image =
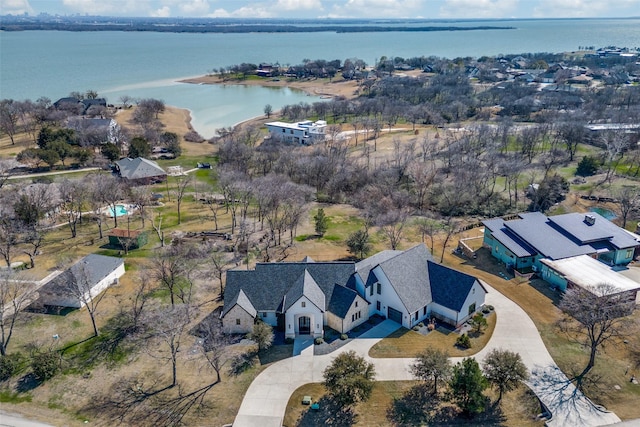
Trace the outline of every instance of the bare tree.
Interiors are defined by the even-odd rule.
[[[626,326],[627,322],[625,317],[631,314],[635,307],[635,293],[633,298],[626,292],[620,293],[615,286],[604,283],[588,289],[576,287],[567,290],[560,304],[565,316],[559,323],[559,328],[563,331],[572,339],[589,349],[589,359],[582,372],[576,374],[571,380],[575,382],[577,387],[582,389],[585,379],[595,364],[597,353],[606,342],[613,338],[624,336],[631,331]]]
[[[118,178],[112,175],[102,174],[95,175],[94,185],[95,197],[97,197],[110,208],[112,212],[116,213],[116,204],[124,197],[126,185]],[[114,222],[114,227],[118,227],[118,216],[114,214],[113,216]]]
[[[175,192],[175,196],[177,204],[178,224],[181,224],[181,205],[184,197],[186,193],[187,188],[191,182],[191,176],[187,176],[178,180],[177,187]]]
[[[67,222],[71,232],[71,237],[74,238],[77,236],[77,224],[81,221],[82,215],[82,209],[89,195],[87,186],[82,181],[76,180],[69,180],[65,179],[60,186],[60,191],[63,204],[62,206],[67,218]]]
[[[189,322],[193,309],[187,305],[180,305],[156,310],[152,312],[148,312],[145,319],[145,324],[150,332],[150,336],[159,339],[164,345],[164,350],[154,354],[153,356],[170,362],[172,372],[171,376],[172,380],[170,385],[166,388],[171,388],[177,385],[177,360],[185,330]]]
[[[458,222],[449,217],[443,225],[442,229],[443,229],[445,233],[445,237],[443,241],[442,251],[440,259],[440,263],[442,263],[444,259],[445,254],[447,245],[450,239],[457,231],[458,226]]]
[[[10,270],[0,271],[0,356],[6,356],[8,346],[12,337],[16,321],[21,311],[31,303],[35,296],[36,287],[32,281],[22,280]]]
[[[620,215],[622,219],[622,228],[626,227],[627,220],[631,212],[637,209],[640,204],[640,188],[635,185],[626,185],[614,192],[614,195],[618,202]]]
[[[30,257],[30,268],[35,268],[35,258],[39,253],[40,249],[44,243],[45,231],[37,228],[34,224],[30,226],[26,226],[25,229],[22,241],[29,247],[29,250],[23,250],[23,253]]]
[[[13,256],[21,242],[22,224],[20,221],[14,218],[3,214],[0,218],[0,252],[8,268],[10,269]]]
[[[95,284],[93,276],[87,267],[80,262],[68,270],[64,279],[64,293],[68,296],[80,302],[82,306],[86,307],[88,313],[91,321],[95,338],[100,334],[96,322],[97,310],[100,303],[106,294],[106,290],[98,292],[93,288]]]
[[[402,239],[404,228],[409,217],[409,213],[405,210],[392,210],[379,215],[376,219],[376,223],[380,226],[380,230],[388,241],[392,250],[396,250],[398,247]]]
[[[145,226],[146,212],[146,208],[151,204],[152,198],[151,188],[147,186],[139,186],[137,187],[131,187],[130,192],[130,196],[133,203],[135,204],[141,219],[143,229]]]
[[[184,303],[190,302],[196,265],[199,255],[195,249],[189,245],[181,243],[169,246],[153,257],[149,273],[152,278],[162,286],[166,288],[169,293],[171,306],[175,306],[177,298]]]
[[[218,316],[212,314],[206,317],[200,325],[199,329],[201,340],[201,348],[209,366],[216,372],[216,384],[221,381],[220,371],[228,360],[229,354],[227,348],[231,341],[229,336],[222,331],[222,323]]]
[[[156,215],[151,219],[152,227],[156,233],[160,241],[161,247],[165,246],[164,236],[164,232],[162,230],[162,217],[160,213],[156,213]]]

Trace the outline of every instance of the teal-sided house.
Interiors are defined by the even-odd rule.
[[[586,255],[610,265],[625,265],[632,261],[636,250],[640,245],[636,236],[617,226],[597,213],[584,214],[574,213],[548,217],[538,212],[520,214],[518,219],[507,221],[497,218],[484,221],[485,228],[484,245],[490,249],[493,256],[519,272],[524,272],[528,269],[541,272],[543,277],[555,286],[566,289],[566,284],[562,285],[560,277],[549,269],[549,265],[541,260],[558,260]]]
[[[110,246],[117,247],[128,250],[140,248],[148,243],[148,236],[146,232],[141,230],[131,230],[115,228],[110,231],[108,236]]]

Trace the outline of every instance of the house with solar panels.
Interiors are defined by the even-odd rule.
[[[421,244],[405,251],[384,251],[359,262],[316,262],[308,257],[299,262],[258,263],[254,270],[228,270],[224,298],[224,306],[221,316],[225,333],[249,333],[258,318],[283,332],[287,338],[302,335],[323,336],[325,326],[344,334],[375,315],[380,315],[410,328],[427,319],[435,318],[455,326],[460,325],[484,306],[486,289],[476,278],[435,262],[425,245]]]
[[[616,271],[622,269],[636,257],[640,248],[639,236],[620,228],[602,216],[594,212],[586,214],[572,213],[548,217],[540,212],[520,213],[517,218],[512,220],[505,220],[498,218],[482,221],[485,227],[483,241],[484,246],[490,249],[493,256],[515,271],[524,274],[534,272],[553,286],[563,291],[572,286],[580,286],[586,288],[594,288],[601,283],[609,283],[619,288],[621,292],[627,292],[635,298],[640,282],[634,285]]]

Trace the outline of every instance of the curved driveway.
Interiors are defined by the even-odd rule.
[[[551,358],[532,320],[519,306],[488,285],[483,283],[488,291],[486,303],[494,306],[497,314],[496,325],[493,335],[487,346],[473,357],[481,361],[491,349],[500,348],[518,352],[531,372],[531,377],[527,384],[547,407],[553,418],[546,424],[553,427],[572,426],[597,426],[617,423],[621,421],[614,413],[601,410],[596,407],[570,383]],[[399,327],[397,323],[387,320],[330,355],[314,356],[312,346],[305,349],[298,355],[275,363],[257,376],[247,391],[233,425],[235,427],[250,427],[258,425],[262,427],[281,426],[289,398],[295,390],[304,384],[323,381],[322,372],[340,352],[353,350],[375,364],[376,380],[409,380],[413,378],[408,369],[413,362],[412,358],[373,359],[368,356],[369,348]],[[452,362],[457,362],[463,358],[452,358]]]

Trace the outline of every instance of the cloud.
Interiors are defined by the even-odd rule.
[[[625,16],[623,11],[628,8],[628,13],[626,16],[633,15],[637,15],[640,8],[640,0],[618,0],[614,1],[590,0],[541,0],[537,6],[533,8],[533,16],[537,18],[560,17],[595,17],[618,16]]]
[[[206,15],[209,11],[210,6],[209,5],[208,0],[193,0],[186,2],[182,1],[179,3],[180,7],[181,14],[189,16],[201,16]]]
[[[285,10],[289,11],[296,10],[323,10],[322,4],[320,0],[278,0],[278,1],[274,8],[277,10]]]
[[[208,17],[217,18],[227,18],[231,17],[236,18],[271,18],[275,16],[272,13],[261,7],[241,7],[241,8],[234,10],[230,12],[225,9],[217,9],[212,13],[208,15]]]
[[[0,0],[0,10],[2,14],[20,15],[26,13],[33,14],[34,11],[30,4],[28,0]]]
[[[171,11],[170,7],[166,6],[164,6],[160,8],[151,13],[152,18],[153,17],[170,17],[171,15]]]
[[[63,0],[62,4],[73,13],[87,14],[92,15],[119,15],[142,16],[149,15],[152,9],[149,6],[149,0],[126,0],[116,1],[94,0]]]
[[[370,17],[383,18],[418,18],[426,2],[425,0],[349,0],[343,5],[334,5],[331,12],[327,17],[336,18]]]
[[[504,18],[513,16],[518,6],[519,0],[446,0],[440,9],[440,18]]]

